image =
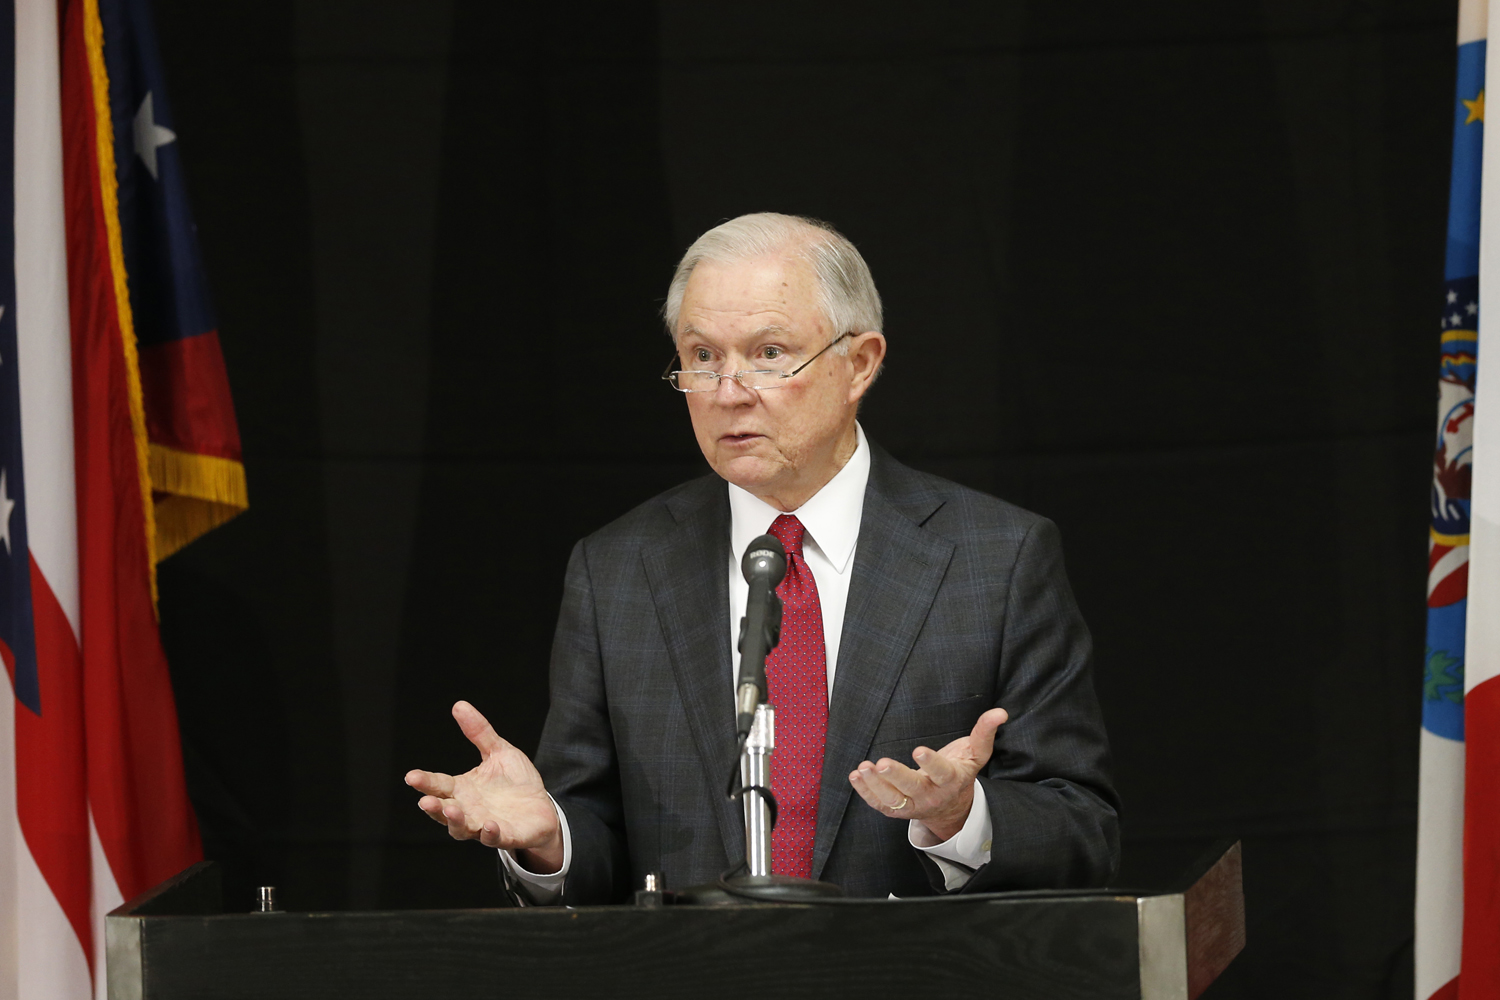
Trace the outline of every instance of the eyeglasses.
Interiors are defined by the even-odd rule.
[[[716,391],[722,379],[731,378],[745,388],[762,391],[784,387],[786,381],[804,370],[829,349],[852,334],[846,332],[826,345],[808,360],[791,371],[767,370],[754,370],[726,373],[703,370],[672,370],[672,365],[680,361],[675,353],[662,376],[673,388],[685,393],[706,392]]]

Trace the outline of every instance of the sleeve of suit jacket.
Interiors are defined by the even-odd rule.
[[[1109,774],[1107,737],[1091,677],[1092,643],[1066,577],[1059,533],[1051,521],[1037,517],[1028,528],[1012,567],[1002,624],[1001,657],[997,667],[996,705],[1007,710],[1010,720],[998,730],[994,757],[979,777],[987,796],[994,834],[991,858],[960,891],[965,893],[1016,889],[1103,885],[1112,878],[1119,862],[1118,802]],[[944,887],[936,865],[922,857],[937,892]]]
[[[628,893],[629,868],[623,836],[623,810],[620,781],[602,670],[594,596],[584,542],[577,543],[570,559],[553,648],[550,676],[551,705],[538,753],[538,765],[549,778],[549,790],[556,786],[555,800],[566,813],[573,841],[572,863],[560,902],[566,904],[622,898]]]

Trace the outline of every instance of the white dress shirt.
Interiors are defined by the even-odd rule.
[[[841,470],[814,496],[793,513],[804,525],[803,557],[816,583],[823,618],[828,694],[832,703],[842,631],[870,467],[870,452],[863,430],[857,424],[857,449]],[[943,873],[946,887],[951,890],[965,884],[975,869],[991,860],[992,823],[982,785],[976,780],[971,813],[960,832],[941,842],[922,823],[912,820],[907,833],[912,846],[928,854]],[[732,520],[729,567],[731,679],[738,678],[738,632],[748,599],[748,585],[741,571],[741,556],[752,540],[766,533],[774,520],[783,513],[742,488],[728,484]],[[555,874],[536,874],[522,867],[510,852],[501,851],[502,863],[521,884],[531,901],[543,905],[559,899],[571,861],[571,838],[564,812],[558,809],[564,844],[564,863]]]

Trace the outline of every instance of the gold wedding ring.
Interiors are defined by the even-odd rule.
[[[910,802],[909,796],[904,796],[902,802],[895,806],[891,807],[893,812],[899,811],[905,808]]]

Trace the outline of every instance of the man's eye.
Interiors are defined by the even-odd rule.
[[[774,347],[768,347],[764,349],[764,355],[767,360],[775,360],[782,356],[783,352],[780,348]]]
[[[711,360],[710,353],[703,349],[700,349],[695,352],[695,359],[700,363],[705,363]]]

